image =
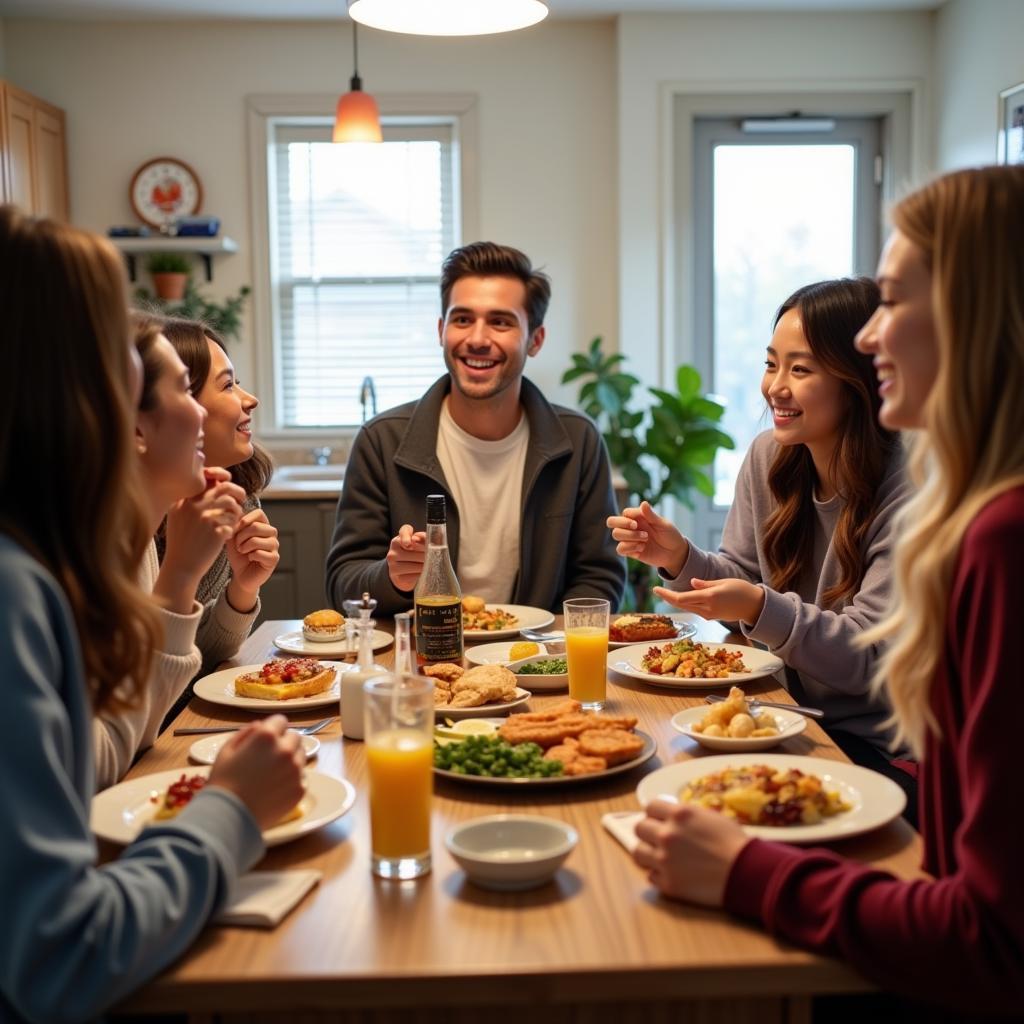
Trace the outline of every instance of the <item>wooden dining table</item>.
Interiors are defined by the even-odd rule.
[[[351,781],[358,795],[352,811],[317,832],[269,850],[256,869],[316,868],[323,879],[283,921],[274,929],[209,925],[185,955],[116,1009],[121,1014],[187,1013],[194,1021],[292,1021],[412,1022],[568,1024],[613,1020],[620,1024],[809,1021],[812,995],[867,991],[872,987],[847,966],[833,959],[796,948],[735,917],[662,898],[600,821],[605,812],[639,810],[635,787],[646,773],[705,753],[669,723],[675,712],[702,702],[710,690],[667,689],[611,673],[606,711],[633,715],[658,745],[655,758],[624,774],[549,787],[502,787],[436,778],[432,817],[432,872],[417,881],[386,881],[372,876],[366,757],[363,743],[343,738],[337,719],[317,735],[322,745],[310,768]],[[460,821],[500,812],[540,814],[566,822],[579,833],[579,842],[551,883],[518,894],[487,891],[471,883],[445,849],[444,834]],[[828,845],[845,855],[909,878],[920,874],[920,838],[901,818],[871,833]],[[133,768],[129,777],[188,766],[191,738],[166,730]],[[274,647],[273,638],[302,626],[291,620],[263,622],[229,665],[253,664],[285,655]],[[193,698],[174,727],[245,723],[253,717],[246,711]],[[847,761],[815,721],[801,736],[786,741],[780,752]],[[792,703],[776,677],[748,681],[747,693]],[[694,618],[700,640],[726,639],[722,626]],[[317,721],[337,706],[289,714],[298,725]],[[564,692],[533,695],[530,710],[564,698]],[[393,647],[375,654],[381,665],[393,663]]]

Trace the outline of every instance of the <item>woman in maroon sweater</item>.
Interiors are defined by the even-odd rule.
[[[749,839],[736,823],[709,810],[656,800],[638,827],[637,861],[664,894],[756,919],[777,936],[845,960],[882,988],[937,1005],[928,1015],[1020,1014],[1024,1005],[1024,829],[1021,817],[1022,743],[1020,632],[1024,611],[1024,165],[950,173],[906,198],[892,211],[895,228],[880,261],[881,306],[857,338],[861,350],[873,354],[883,402],[879,419],[886,428],[916,431],[909,467],[919,491],[907,508],[896,553],[894,609],[866,642],[889,641],[878,679],[888,690],[900,734],[920,756],[920,812],[925,868],[935,879],[903,881],[835,854]]]

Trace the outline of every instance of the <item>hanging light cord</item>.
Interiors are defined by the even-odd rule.
[[[350,89],[353,91],[361,91],[362,87],[361,79],[358,72],[358,43],[357,22],[352,21],[353,33],[353,74],[350,81]]]

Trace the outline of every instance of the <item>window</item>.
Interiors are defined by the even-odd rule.
[[[359,399],[363,379],[373,377],[379,410],[418,397],[444,370],[436,329],[440,264],[457,242],[456,161],[452,124],[385,124],[383,144],[333,144],[330,140],[331,121],[270,120],[268,183],[276,428],[342,427],[361,423],[365,407]]]

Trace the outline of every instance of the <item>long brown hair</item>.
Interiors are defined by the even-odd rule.
[[[899,450],[898,435],[878,425],[877,415],[880,404],[872,360],[856,351],[853,340],[879,304],[879,288],[870,278],[827,280],[798,289],[778,308],[775,327],[788,311],[797,310],[812,353],[825,372],[840,380],[843,405],[836,445],[829,464],[830,479],[845,502],[831,541],[842,571],[839,580],[822,595],[826,605],[837,604],[854,595],[863,577],[865,540],[877,506],[879,487]],[[765,527],[765,556],[771,571],[770,586],[779,591],[793,589],[813,555],[814,491],[817,478],[810,450],[804,445],[780,446],[769,472],[768,485],[777,504]]]
[[[169,340],[188,369],[190,377],[190,390],[193,397],[199,400],[199,394],[208,378],[212,364],[207,340],[211,341],[227,353],[227,347],[222,337],[212,328],[201,321],[182,318],[170,317],[162,320],[161,325],[162,332]],[[241,486],[248,496],[256,495],[266,488],[273,474],[273,462],[269,454],[253,441],[253,454],[246,461],[228,468],[233,482]]]
[[[943,176],[904,198],[890,213],[895,227],[920,250],[932,274],[932,306],[938,355],[937,376],[923,408],[924,430],[916,434],[909,464],[910,476],[919,489],[900,515],[901,534],[894,558],[894,595],[890,617],[862,637],[865,644],[889,641],[874,684],[888,689],[898,733],[921,755],[927,734],[940,731],[930,706],[932,684],[945,649],[944,640],[953,576],[965,533],[981,509],[997,495],[1024,482],[1024,251],[1024,165],[968,169]]]
[[[77,629],[87,683],[95,709],[130,704],[144,684],[161,632],[156,610],[135,579],[150,536],[132,439],[135,420],[124,270],[117,252],[100,237],[54,221],[28,219],[9,206],[0,208],[0,307],[3,311],[5,372],[0,377],[0,477],[6,482],[0,493],[0,529],[21,544],[55,577],[66,595]]]

